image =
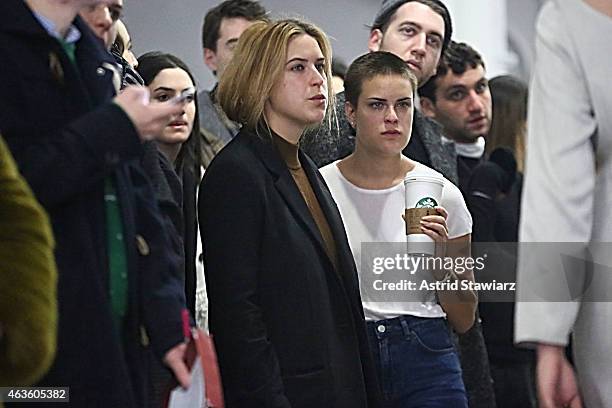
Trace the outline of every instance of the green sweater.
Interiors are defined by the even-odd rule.
[[[24,180],[19,174],[14,161],[2,138],[0,137],[0,331],[0,386],[25,386],[33,384],[45,374],[53,360],[56,346],[57,312],[56,292],[57,274],[53,251],[54,242],[50,225],[46,214],[35,198]]]

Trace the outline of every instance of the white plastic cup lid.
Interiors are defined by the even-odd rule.
[[[429,182],[438,184],[443,187],[444,183],[442,179],[438,177],[434,176],[426,175],[408,175],[404,180],[404,184],[407,184],[413,182]]]

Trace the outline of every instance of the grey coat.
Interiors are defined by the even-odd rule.
[[[215,102],[215,95],[216,87],[211,91],[201,91],[198,95],[198,108],[201,134],[202,138],[200,145],[201,149],[202,166],[206,169],[212,160],[221,149],[238,133],[240,126],[228,119],[219,106]]]

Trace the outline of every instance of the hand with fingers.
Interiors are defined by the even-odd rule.
[[[163,362],[170,368],[179,384],[185,389],[189,388],[191,381],[191,374],[185,362],[185,353],[187,349],[187,343],[181,343],[169,350],[164,357]]]
[[[435,255],[438,257],[444,257],[446,253],[446,244],[448,240],[448,229],[446,221],[448,218],[448,212],[442,207],[439,206],[434,208],[437,211],[438,215],[430,215],[422,217],[420,222],[423,233],[433,239],[436,243],[436,250]]]
[[[537,382],[539,406],[542,408],[582,408],[582,403],[577,384],[576,375],[574,369],[566,358],[564,347],[552,345],[539,344],[537,350]]]
[[[114,102],[124,110],[132,122],[138,133],[141,141],[146,141],[153,140],[156,135],[161,135],[164,128],[177,116],[181,114],[184,108],[182,103],[149,103],[150,94],[146,87],[134,86],[129,86],[122,91],[119,95],[115,97]]]

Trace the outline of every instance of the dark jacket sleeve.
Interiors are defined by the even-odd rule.
[[[185,306],[185,301],[182,274],[182,260],[179,255],[172,247],[168,233],[173,230],[171,223],[161,215],[156,198],[149,182],[145,175],[138,169],[131,167],[131,177],[134,189],[135,201],[136,232],[146,244],[144,248],[141,240],[139,251],[140,290],[142,312],[144,316],[144,320],[153,348],[158,356],[163,357],[169,349],[183,342],[182,319],[181,313]]]
[[[470,180],[466,200],[467,205],[473,220],[472,238],[473,244],[472,248],[474,256],[487,256],[487,269],[474,277],[479,281],[484,282],[496,279],[500,281],[510,282],[515,280],[516,256],[516,245],[498,242],[496,235],[496,227],[499,215],[498,210],[499,194],[502,190],[498,166],[490,163],[486,162],[477,166]],[[482,303],[491,301],[483,294]],[[514,224],[513,228],[518,228]]]
[[[473,227],[472,238],[474,242],[495,242],[494,228],[495,224],[495,201],[491,198],[475,195],[474,196],[472,190],[468,194],[467,204],[473,219]]]
[[[140,141],[133,125],[125,112],[117,104],[109,103],[78,118],[62,129],[50,135],[32,135],[16,134],[12,132],[14,121],[19,120],[18,109],[3,100],[0,104],[0,125],[21,172],[30,185],[38,200],[48,209],[63,204],[81,193],[90,189],[92,184],[98,182],[113,171],[118,164],[138,156],[141,151]]]
[[[495,228],[497,213],[497,208],[496,204],[501,193],[507,194],[515,181],[516,177],[516,162],[511,152],[504,152],[498,148],[493,153],[490,160],[482,162],[473,171],[468,182],[467,195],[467,203],[473,218],[474,224],[472,238],[473,242],[492,242],[496,241],[495,232]],[[497,157],[504,156],[503,160],[510,163],[506,165],[507,169],[492,161],[494,153]]]
[[[284,394],[278,359],[268,336],[263,314],[258,302],[259,246],[264,237],[264,211],[265,199],[264,180],[253,173],[246,160],[217,160],[205,174],[200,190],[199,205],[199,216],[204,253],[211,333],[214,337],[228,406],[262,408],[287,408],[291,405]]]

